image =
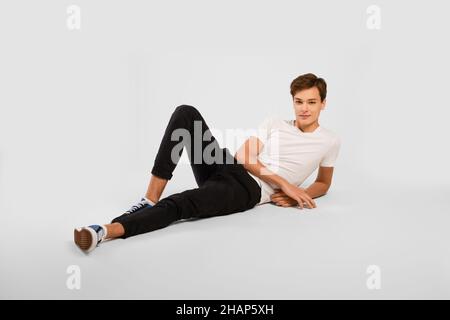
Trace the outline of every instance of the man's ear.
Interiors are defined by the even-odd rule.
[[[325,98],[322,102],[322,105],[321,110],[324,110],[326,105],[326,100]]]

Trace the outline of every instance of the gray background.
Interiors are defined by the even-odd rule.
[[[263,299],[311,299],[450,298],[449,200],[448,101],[449,48],[448,39],[450,5],[445,1],[116,1],[14,1],[0,3],[0,210],[1,214],[0,251],[0,298],[34,298]],[[73,227],[107,222],[130,207],[146,191],[150,170],[164,129],[175,106],[182,104],[196,105],[213,130],[252,129],[268,114],[294,118],[288,84],[298,75],[311,71],[326,79],[329,87],[328,104],[320,119],[320,124],[340,134],[343,141],[331,189],[314,210],[287,209],[267,204],[239,214],[181,223],[138,237],[106,243],[86,257],[72,243]],[[196,187],[189,165],[182,160],[163,196]],[[68,31],[66,8],[73,3],[81,8],[81,30]],[[366,7],[374,4],[381,8],[381,30],[368,30]],[[81,290],[69,290],[66,286],[68,265],[81,267]],[[381,290],[369,290],[366,285],[368,265],[381,267]],[[244,138],[223,142],[232,152]]]

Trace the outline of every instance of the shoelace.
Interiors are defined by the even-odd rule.
[[[138,204],[133,206],[127,211],[124,213],[129,214],[135,212],[144,207],[148,205],[148,204],[143,198]]]

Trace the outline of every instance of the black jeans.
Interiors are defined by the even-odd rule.
[[[244,211],[252,208],[259,203],[261,196],[261,189],[257,182],[250,176],[245,168],[232,156],[227,148],[220,148],[216,139],[212,136],[206,123],[199,111],[195,107],[188,105],[181,105],[176,107],[170,119],[162,139],[151,173],[156,176],[169,180],[172,178],[172,174],[184,149],[186,148],[190,162],[198,187],[174,194],[160,200],[152,207],[147,207],[131,214],[124,214],[112,220],[112,224],[117,221],[123,225],[125,233],[121,238],[125,238],[163,228],[178,220],[192,218],[203,218],[230,214]],[[183,129],[192,136],[191,142],[181,137],[179,142],[171,137],[175,129]],[[205,149],[218,161],[205,161],[203,156],[195,158],[195,152],[194,148],[202,154]],[[172,162],[172,150],[177,146],[180,150]],[[203,138],[206,132],[209,142],[202,139],[194,141],[194,134]],[[180,148],[181,143],[184,148]]]

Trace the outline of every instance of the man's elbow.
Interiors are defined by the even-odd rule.
[[[331,186],[331,183],[321,182],[319,182],[322,187],[321,190],[322,191],[320,196],[323,196],[327,194]]]
[[[324,183],[324,189],[323,193],[324,191],[323,195],[326,195],[328,192],[331,186],[331,182],[330,184]]]

